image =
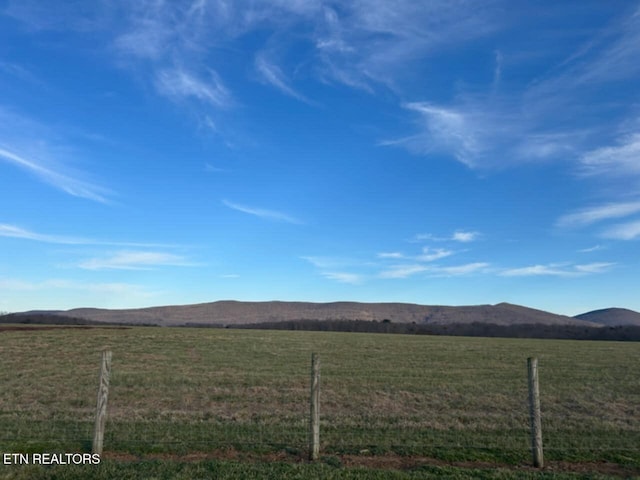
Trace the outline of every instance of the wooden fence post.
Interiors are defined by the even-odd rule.
[[[542,436],[540,405],[540,397],[538,379],[538,359],[529,357],[527,360],[528,368],[529,402],[531,433],[531,447],[534,467],[540,468],[544,467]]]
[[[98,454],[102,454],[107,408],[108,393],[111,367],[112,352],[106,349],[102,354],[97,400],[96,415],[92,448],[92,453]]]
[[[309,457],[311,461],[315,461],[319,459],[320,441],[320,420],[319,405],[320,383],[320,361],[319,356],[314,352],[312,355],[311,379],[310,400],[310,418]]]

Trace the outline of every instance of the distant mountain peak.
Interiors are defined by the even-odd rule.
[[[591,311],[575,316],[576,319],[588,321],[607,326],[616,326],[631,325],[640,326],[640,313],[629,309],[614,307]]]

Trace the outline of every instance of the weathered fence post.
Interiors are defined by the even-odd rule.
[[[534,467],[540,468],[544,467],[542,436],[540,405],[540,397],[538,379],[538,359],[529,357],[527,360],[528,368],[529,402],[531,433],[531,447]]]
[[[111,367],[112,352],[108,350],[102,351],[102,356],[97,399],[96,415],[92,448],[92,452],[98,454],[102,454],[107,408],[108,393]]]
[[[319,357],[315,352],[312,355],[311,379],[310,400],[310,423],[309,452],[309,457],[311,461],[315,461],[319,458],[320,442],[320,420],[319,405],[320,383],[320,361]]]

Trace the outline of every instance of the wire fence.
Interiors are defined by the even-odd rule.
[[[501,359],[501,349],[486,349],[474,341],[455,356],[462,360],[453,363],[447,355],[413,355],[391,348],[333,354],[320,352],[320,455],[409,455],[461,460],[470,459],[506,462],[528,462],[531,454],[531,437],[525,355],[516,362],[511,354]],[[291,347],[285,355],[265,347],[254,353],[247,345],[247,361],[221,354],[214,365],[198,348],[154,354],[114,350],[104,437],[104,451],[136,454],[209,452],[224,449],[251,451],[286,451],[295,455],[306,455],[310,447],[310,412],[311,358],[308,349]],[[544,451],[547,458],[582,461],[640,459],[640,366],[636,363],[608,363],[591,357],[586,349],[583,356],[558,351],[548,350],[540,357],[540,381]],[[32,359],[3,372],[0,394],[0,452],[91,451],[94,434],[99,358],[97,349],[80,363],[63,353]],[[37,377],[42,368],[48,369],[45,376]]]

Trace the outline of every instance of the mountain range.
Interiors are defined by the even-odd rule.
[[[81,319],[99,323],[171,326],[227,326],[298,320],[348,320],[387,321],[401,323],[414,323],[422,325],[438,325],[484,323],[504,326],[532,324],[543,325],[569,325],[591,327],[597,326],[640,325],[640,313],[622,308],[612,308],[594,311],[571,317],[507,303],[492,305],[462,306],[432,306],[403,303],[375,303],[341,302],[323,303],[278,301],[258,302],[227,301],[187,305],[163,306],[134,309],[114,309],[80,308],[62,311],[30,311],[8,316],[41,315]]]

